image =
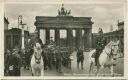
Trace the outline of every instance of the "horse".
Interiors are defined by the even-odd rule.
[[[96,76],[98,73],[100,68],[102,68],[104,71],[104,76],[105,74],[105,70],[104,69],[108,67],[109,68],[111,72],[111,76],[114,76],[113,68],[115,63],[115,58],[117,58],[117,56],[116,56],[119,50],[119,41],[120,43],[119,39],[117,42],[110,41],[105,47],[100,55],[98,61],[99,59],[99,65],[97,65],[97,67]],[[95,58],[91,56],[93,56],[93,55],[96,51],[96,49],[92,49],[94,50],[90,51],[89,55],[89,59],[90,65],[89,74],[90,74],[92,70],[92,66],[95,62]]]
[[[41,56],[42,50],[41,45],[38,43],[36,43],[34,47],[34,52],[32,56],[30,65],[31,65],[32,76],[43,76],[44,74],[44,64],[42,54]]]

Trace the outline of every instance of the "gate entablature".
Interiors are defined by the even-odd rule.
[[[36,19],[35,26],[38,28],[42,28],[40,29],[45,28],[60,28],[64,29],[65,28],[93,28],[90,26],[94,23],[91,21],[91,17],[65,17],[67,16],[59,17],[48,17],[44,16],[46,17],[42,16],[37,16]]]

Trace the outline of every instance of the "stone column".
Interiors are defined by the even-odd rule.
[[[45,29],[46,35],[46,44],[49,44],[50,42],[50,29],[46,28],[48,29]]]
[[[84,31],[83,40],[84,48],[87,48],[87,32],[85,28]]]
[[[60,45],[60,34],[59,29],[55,29],[55,39],[56,45]]]
[[[72,42],[73,38],[72,29],[67,29],[67,37],[66,41],[67,39],[67,44],[68,46],[72,46]]]
[[[12,45],[9,47],[13,48],[13,35],[10,35],[11,41],[10,45]]]
[[[92,32],[90,28],[88,29],[84,29],[84,33],[85,31],[84,36],[85,36],[84,39],[84,44],[85,48],[92,48]]]
[[[38,33],[38,37],[40,38],[40,29],[37,29]]]
[[[84,42],[85,48],[89,48],[90,46],[90,40],[89,42],[90,37],[89,33],[89,29],[85,29],[85,34],[84,32],[85,37],[85,41]]]
[[[81,45],[82,48],[82,29],[78,28],[80,29],[76,29],[76,46],[78,49]]]
[[[89,48],[92,48],[92,29],[87,29],[90,31],[88,31],[89,43]]]

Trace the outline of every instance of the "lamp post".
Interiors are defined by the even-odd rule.
[[[24,45],[24,25],[27,25],[25,24],[21,24],[22,26],[22,48],[23,50],[25,46]]]

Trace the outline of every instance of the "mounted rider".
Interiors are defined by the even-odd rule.
[[[101,28],[99,28],[99,32],[97,33],[99,33],[99,37],[97,37],[96,44],[96,50],[95,57],[95,61],[96,65],[95,63],[96,67],[99,63],[98,58],[99,60],[99,57],[103,50],[106,44],[106,41],[104,37],[103,36],[103,32]]]
[[[27,53],[29,54],[26,54],[26,59],[27,57],[28,64],[30,64],[30,60],[34,52],[34,47],[37,42],[42,45],[40,46],[43,47],[43,45],[42,41],[37,34],[36,32],[33,37],[32,36],[28,44],[28,52]]]

